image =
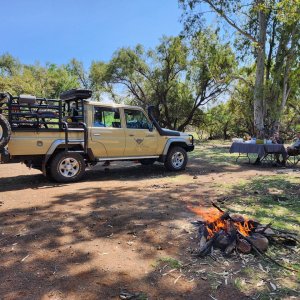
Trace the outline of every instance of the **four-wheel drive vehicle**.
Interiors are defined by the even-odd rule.
[[[187,162],[187,152],[194,150],[193,139],[191,135],[161,128],[153,116],[152,107],[148,107],[148,117],[141,108],[132,106],[108,104],[86,100],[91,97],[91,90],[71,90],[61,94],[60,99],[51,99],[39,98],[29,95],[21,95],[15,98],[9,94],[0,93],[0,141],[1,163],[8,163],[23,162],[29,167],[41,170],[44,175],[59,182],[70,182],[79,180],[83,175],[87,166],[103,161],[112,161],[137,160],[144,165],[152,164],[156,161],[164,163],[167,170],[176,171],[185,169]]]

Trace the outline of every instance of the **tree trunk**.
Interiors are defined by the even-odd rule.
[[[269,43],[269,51],[267,59],[266,70],[266,82],[268,82],[270,78],[271,69],[272,65],[272,60],[273,52],[275,44],[276,28],[277,23],[277,19],[274,19],[272,26],[272,32],[271,37]]]
[[[259,10],[258,14],[259,24],[259,44],[257,48],[256,72],[256,77],[254,89],[254,123],[256,132],[258,137],[262,137],[264,130],[264,83],[265,61],[265,54],[266,32],[267,25],[266,22],[266,15],[263,10]],[[258,0],[256,4],[264,4],[264,0]]]
[[[297,44],[299,39],[297,33],[297,26],[295,25],[292,29],[288,28],[282,29],[281,34],[280,42],[275,64],[276,68],[274,72],[275,74],[274,76],[273,93],[275,95],[274,100],[276,100],[275,106],[276,112],[274,122],[274,131],[279,131],[280,124],[280,120],[284,111],[289,96],[291,91],[290,80],[290,75],[292,68],[293,61],[295,60],[296,55],[295,51],[297,47]],[[277,101],[281,98],[281,102]],[[288,48],[288,44],[290,47]]]
[[[188,116],[184,122],[175,129],[179,131],[184,131],[185,127],[190,123],[193,117],[195,112],[198,107],[194,106],[190,112]]]
[[[228,123],[230,122],[226,122],[226,123],[223,128],[223,135],[224,141],[228,139],[229,136],[227,135],[228,127]]]

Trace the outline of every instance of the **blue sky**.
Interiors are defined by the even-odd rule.
[[[0,36],[1,38],[0,55],[7,52],[18,58],[22,63],[31,64],[38,62],[42,64],[49,62],[59,64],[67,63],[71,58],[75,58],[83,62],[87,68],[93,60],[101,60],[108,61],[117,49],[124,46],[134,46],[139,43],[147,47],[155,47],[163,35],[178,35],[182,28],[180,21],[181,10],[179,9],[177,0],[72,0],[0,0],[1,14]]]

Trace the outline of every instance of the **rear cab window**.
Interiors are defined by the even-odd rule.
[[[98,127],[117,128],[121,128],[121,126],[120,113],[118,108],[102,107],[94,107],[93,127]]]

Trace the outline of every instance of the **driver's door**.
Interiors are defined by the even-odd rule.
[[[125,123],[126,128],[125,133],[126,143],[124,155],[127,156],[148,156],[157,154],[157,146],[158,142],[157,135],[157,130],[153,129],[151,124],[147,118],[141,110],[131,109],[124,109]]]

